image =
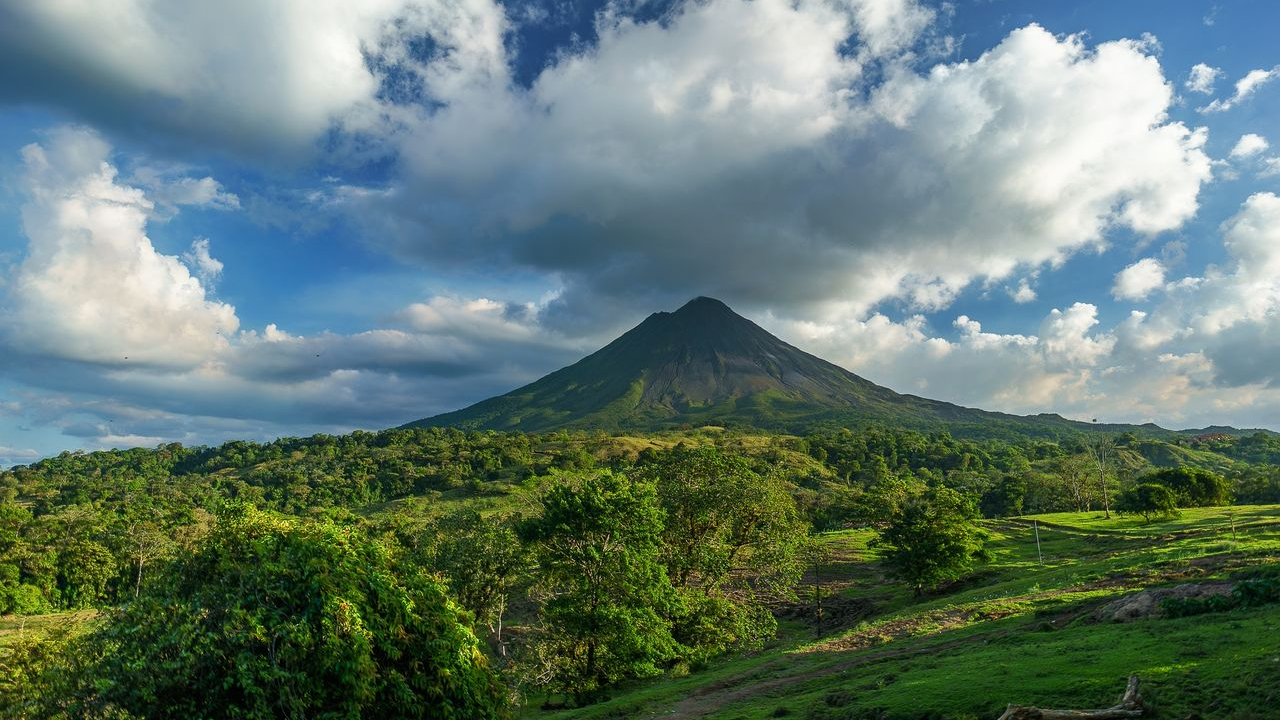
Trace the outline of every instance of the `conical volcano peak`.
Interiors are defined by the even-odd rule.
[[[897,395],[784,342],[716,299],[700,295],[673,312],[658,312],[598,351],[527,386],[460,411],[424,420],[420,424],[536,430],[564,427],[660,427],[664,425],[729,420],[764,425],[774,413],[810,418],[851,411],[891,401]]]
[[[688,302],[673,313],[674,315],[705,314],[718,314],[737,315],[732,309],[723,302],[717,299],[705,296],[698,296]]]

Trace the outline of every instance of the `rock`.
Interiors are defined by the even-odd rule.
[[[1215,596],[1230,596],[1233,586],[1227,582],[1217,584],[1185,584],[1172,587],[1154,588],[1126,595],[1103,606],[1093,613],[1096,620],[1107,622],[1129,622],[1140,618],[1160,616],[1162,603],[1167,599],[1203,599]]]

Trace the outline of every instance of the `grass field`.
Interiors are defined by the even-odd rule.
[[[91,621],[99,612],[95,610],[76,611],[39,615],[24,616],[0,615],[0,650],[28,635],[37,636],[46,634],[53,628],[64,625],[75,626]]]
[[[1070,708],[1106,707],[1118,700],[1128,675],[1139,674],[1151,717],[1257,720],[1280,718],[1280,605],[1179,618],[1145,618],[1127,624],[1096,620],[1094,611],[1117,597],[1152,586],[1227,580],[1249,574],[1280,572],[1280,505],[1186,510],[1179,519],[1148,524],[1129,518],[1104,519],[1100,513],[1056,514],[986,523],[994,559],[962,584],[936,596],[917,599],[882,576],[875,552],[866,546],[873,533],[858,529],[823,536],[832,560],[820,570],[827,608],[824,627],[801,619],[785,622],[783,636],[764,652],[726,660],[688,676],[659,678],[616,691],[609,700],[583,709],[548,712],[529,706],[524,716],[551,719],[695,718],[746,719],[792,717],[814,720],[841,719],[996,718],[1008,702]],[[812,577],[801,597],[813,598]],[[1040,555],[1034,540],[1039,527]]]

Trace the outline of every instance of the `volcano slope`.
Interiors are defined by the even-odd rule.
[[[918,429],[945,429],[960,437],[1050,437],[1087,431],[1130,432],[1154,437],[1174,434],[1153,425],[1102,425],[1074,422],[1053,414],[1019,416],[990,412],[895,392],[786,343],[713,298],[698,297],[674,312],[657,312],[595,353],[521,388],[456,411],[407,423],[406,427],[450,426],[466,429],[541,431],[563,429],[650,431],[713,425],[726,425],[785,432],[802,432],[820,426],[858,427],[877,424]]]

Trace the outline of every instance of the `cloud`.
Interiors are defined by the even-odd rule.
[[[1226,100],[1218,99],[1213,100],[1209,105],[1199,108],[1199,112],[1204,113],[1222,112],[1230,109],[1249,98],[1253,94],[1262,86],[1280,77],[1280,65],[1269,69],[1256,69],[1249,72],[1236,83],[1234,94]]]
[[[1128,266],[1116,274],[1112,292],[1112,296],[1118,300],[1145,300],[1151,292],[1163,286],[1165,281],[1165,269],[1161,262],[1152,258],[1145,258]]]
[[[32,448],[24,448],[5,446],[0,446],[0,468],[11,466],[15,464],[30,462],[43,456],[43,454]]]
[[[1257,134],[1251,133],[1242,135],[1230,152],[1229,156],[1234,159],[1242,159],[1251,157],[1259,154],[1268,149],[1269,145],[1265,138]]]
[[[96,133],[82,128],[64,127],[50,132],[46,143],[23,148],[27,201],[22,210],[23,229],[30,242],[27,257],[17,269],[10,293],[14,306],[8,325],[23,346],[59,357],[99,363],[139,363],[192,368],[226,346],[226,336],[239,329],[234,307],[208,299],[205,288],[177,258],[156,252],[144,228],[156,204],[139,189],[118,183],[116,170],[108,161],[109,147]]]
[[[1184,85],[1188,91],[1204,94],[1212,94],[1214,86],[1223,73],[1221,69],[1210,66],[1204,63],[1197,63],[1192,68],[1189,76]]]
[[[9,312],[0,326],[0,375],[25,387],[26,401],[3,406],[6,414],[55,427],[94,446],[158,442],[158,438],[200,442],[219,439],[386,426],[449,410],[528,381],[571,360],[581,352],[581,344],[539,325],[540,304],[436,296],[404,307],[383,326],[351,334],[293,335],[270,323],[261,331],[241,330],[234,308],[207,295],[224,265],[210,254],[210,240],[198,237],[181,259],[158,253],[147,234],[147,223],[155,220],[155,201],[146,190],[121,183],[107,143],[97,134],[77,126],[48,131],[46,139],[23,149],[26,199],[21,212],[29,249],[6,292]]]
[[[500,59],[506,21],[501,9],[490,0],[387,0],[209,4],[192,0],[180,0],[159,6],[150,3],[17,0],[0,9],[0,69],[0,98],[39,101],[72,110],[88,121],[152,141],[167,138],[176,145],[194,143],[254,159],[304,156],[314,152],[323,136],[332,130],[378,135],[395,123],[385,93],[418,93],[425,82],[433,90],[456,90],[452,77]],[[426,36],[436,40],[437,61],[419,77],[422,61],[412,56],[409,40]],[[104,38],[128,39],[107,43]]]
[[[1267,192],[1252,194],[1220,229],[1228,261],[1201,274],[1165,283],[1161,264],[1150,258],[1132,264],[1133,292],[1165,289],[1146,311],[1135,311],[1106,328],[1096,306],[1084,302],[1048,312],[1035,335],[990,332],[976,319],[962,314],[952,323],[958,335],[951,340],[931,330],[922,315],[895,322],[877,312],[864,321],[837,313],[804,324],[773,315],[764,324],[798,345],[829,358],[870,379],[902,391],[919,393],[962,404],[1015,413],[1036,413],[1051,408],[1068,416],[1122,422],[1156,422],[1166,426],[1196,427],[1230,422],[1240,427],[1277,427],[1280,423],[1280,213],[1280,197]]]
[[[1030,287],[1028,280],[1024,278],[1020,280],[1018,287],[1015,289],[1009,289],[1008,293],[1015,303],[1024,304],[1034,301],[1037,297],[1035,290]]]
[[[206,287],[211,287],[220,276],[224,267],[223,263],[210,255],[208,238],[198,238],[192,242],[190,251],[183,254],[182,259],[195,271],[201,282]]]
[[[187,174],[187,168],[180,166],[159,167],[154,165],[144,165],[135,168],[128,182],[145,189],[154,203],[164,209],[163,217],[173,216],[183,206],[224,210],[236,210],[240,208],[239,196],[228,191],[213,177],[193,177]]]
[[[975,279],[1003,279],[1018,269],[1060,262],[1075,251],[1104,244],[1112,227],[1153,234],[1178,227],[1196,212],[1199,186],[1210,177],[1203,132],[1167,120],[1173,91],[1142,41],[1110,42],[1090,48],[1078,37],[1057,38],[1036,25],[1017,30],[976,61],[938,64],[920,74],[892,56],[876,59],[878,73],[868,74],[869,55],[858,51],[859,14],[823,1],[715,0],[684,6],[662,24],[616,19],[601,27],[596,47],[566,53],[524,90],[480,84],[405,131],[400,181],[380,192],[352,193],[343,206],[367,219],[369,240],[409,260],[530,269],[556,277],[565,289],[547,315],[581,320],[640,302],[667,305],[701,292],[741,303],[804,309],[838,300],[866,309],[893,297],[925,310],[942,307]]]

